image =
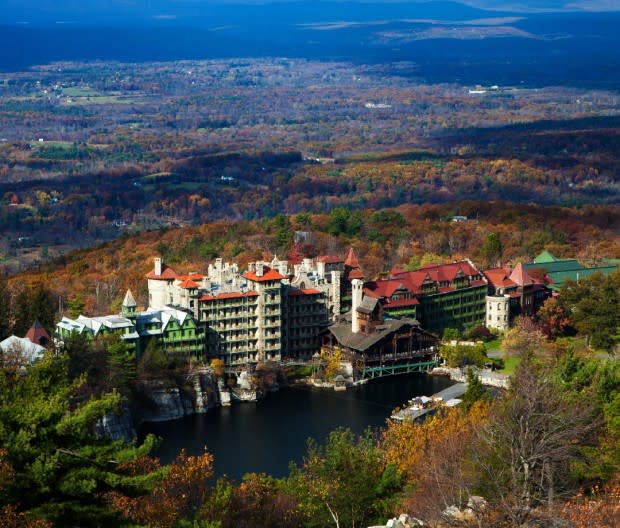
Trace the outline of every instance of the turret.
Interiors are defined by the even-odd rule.
[[[131,291],[128,289],[124,298],[121,309],[121,315],[128,318],[135,316],[136,312],[136,302],[133,296]]]
[[[358,279],[353,279],[351,283],[352,285],[352,311],[351,309],[352,317],[352,332],[357,334],[360,330],[359,321],[358,317],[357,310],[360,305],[362,301],[362,294],[363,282]]]

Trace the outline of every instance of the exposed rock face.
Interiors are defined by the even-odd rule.
[[[96,431],[97,435],[111,438],[113,440],[117,440],[132,441],[136,436],[136,432],[133,426],[133,423],[130,411],[125,402],[123,402],[120,414],[105,415],[96,423]]]
[[[151,403],[150,407],[139,414],[142,421],[166,421],[197,413],[203,413],[220,404],[219,391],[211,369],[204,368],[195,370],[187,376],[183,388],[159,381],[151,382],[145,387],[145,391]]]
[[[407,528],[422,527],[427,526],[424,522],[418,519],[411,517],[406,514],[402,514],[397,518],[393,518],[388,521],[385,526],[373,526],[368,528]]]

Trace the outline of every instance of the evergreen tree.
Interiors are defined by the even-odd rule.
[[[28,323],[28,329],[36,319],[39,323],[47,330],[50,331],[55,327],[56,311],[56,303],[52,295],[51,291],[42,284],[34,285],[33,291],[31,293],[30,321]]]
[[[0,278],[0,341],[5,339],[11,334],[10,329],[10,320],[11,316],[10,305],[10,296],[6,278],[3,274]]]
[[[83,314],[85,305],[80,295],[76,295],[71,298],[67,301],[67,305],[69,317],[73,319],[77,318],[79,315]]]
[[[349,429],[339,429],[330,433],[325,446],[321,446],[312,440],[308,441],[308,453],[301,468],[293,466],[285,488],[286,493],[298,500],[301,508],[307,519],[305,525],[309,527],[340,526],[364,526],[381,521],[388,517],[398,500],[398,494],[402,488],[401,476],[395,465],[387,463],[368,432],[357,438]]]
[[[126,343],[119,336],[111,336],[100,344],[105,347],[107,357],[108,377],[108,383],[110,388],[118,390],[122,394],[126,394],[130,392],[132,385],[136,378],[136,360],[134,354],[127,351]]]
[[[466,411],[469,411],[475,402],[488,398],[488,394],[479,377],[472,368],[467,368],[466,378],[467,388],[462,398],[463,406]]]
[[[144,470],[137,471],[141,461],[154,446],[154,439],[150,436],[139,448],[130,443],[115,441],[96,435],[95,424],[101,416],[119,411],[119,393],[111,393],[86,400],[79,394],[83,379],[71,382],[68,373],[69,360],[66,355],[54,357],[49,353],[43,360],[30,367],[26,376],[0,370],[0,443],[6,450],[6,459],[13,472],[13,478],[0,496],[0,511],[4,505],[16,505],[31,518],[46,519],[58,526],[117,526],[123,523],[118,514],[109,508],[105,495],[112,492],[132,496],[148,493],[162,474],[162,469],[151,464],[144,464]]]
[[[20,337],[24,337],[33,322],[31,311],[30,300],[28,292],[26,289],[22,289],[17,295],[15,299],[15,304],[13,312],[14,316],[14,323],[12,329],[12,333]]]

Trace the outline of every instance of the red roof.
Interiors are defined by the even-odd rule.
[[[177,275],[177,280],[182,280],[180,281],[187,280],[200,281],[204,279],[205,277],[204,275],[196,273],[189,273],[191,274],[183,275]]]
[[[214,296],[207,294],[200,297],[199,301],[205,302],[209,302],[217,300],[221,300],[237,298],[250,297],[254,297],[259,296],[257,292],[252,290],[245,293],[238,292],[224,293],[219,294]]]
[[[191,280],[188,279],[183,281],[179,284],[179,287],[186,289],[195,289],[199,288],[199,285],[195,282]]]
[[[255,271],[249,272],[251,271],[246,272],[243,277],[254,282],[262,282],[280,280],[287,278],[276,271],[267,266],[264,266],[262,276],[258,276]]]
[[[317,261],[327,264],[332,264],[343,263],[343,259],[340,257],[332,255],[324,255],[317,257]]]
[[[363,279],[364,277],[364,275],[362,271],[358,268],[356,269],[350,270],[352,271],[348,274],[348,278],[351,279]]]
[[[28,331],[25,337],[35,344],[40,345],[44,345],[50,340],[50,336],[42,325],[36,320],[35,320],[33,324]]]
[[[507,287],[516,286],[516,284],[509,278],[509,274],[506,269],[502,268],[495,268],[484,271],[484,274],[494,287]]]
[[[408,299],[389,300],[385,304],[386,308],[393,308],[409,306],[416,305],[420,304],[419,300],[415,297]]]
[[[445,285],[438,288],[440,293],[448,292],[454,290],[450,283],[459,276],[476,277],[480,276],[480,272],[465,260],[456,263],[433,266],[427,266],[419,270],[409,272],[396,270],[392,270],[389,278],[366,283],[364,291],[371,296],[383,298],[386,303],[396,302],[389,300],[397,290],[403,290],[415,295],[422,295],[422,287],[425,283],[432,282],[439,286],[438,282]],[[469,279],[472,287],[485,285],[485,280],[481,279]]]
[[[360,267],[356,256],[353,248],[351,247],[350,247],[345,258],[344,264],[349,267],[352,268],[358,268]]]
[[[391,274],[391,278],[401,278],[401,277],[418,273],[422,273],[429,276],[431,280],[438,282],[450,282],[456,278],[459,274],[467,276],[477,276],[481,274],[476,268],[467,261],[454,262],[454,263],[435,265],[428,265],[423,267],[418,270],[411,272],[401,272],[398,270],[394,270]]]
[[[538,284],[538,281],[536,281],[530,276],[525,268],[524,268],[522,263],[518,263],[515,267],[511,274],[509,278],[514,282],[520,286],[525,286],[529,285]]]
[[[312,295],[319,295],[322,293],[321,292],[315,289],[294,289],[289,291],[289,296],[293,296]]]
[[[162,266],[162,272],[160,275],[156,275],[154,269],[146,275],[146,279],[161,280],[173,280],[177,278],[177,273],[173,269],[166,265],[167,264],[162,263],[161,268]]]

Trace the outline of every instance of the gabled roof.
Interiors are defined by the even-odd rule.
[[[20,355],[22,357],[14,359],[23,359],[26,363],[31,363],[42,358],[46,350],[45,348],[37,343],[33,343],[27,337],[21,338],[14,335],[12,335],[0,342],[0,350],[5,354],[13,352]]]
[[[157,323],[161,324],[160,328],[154,333],[162,333],[170,322],[175,319],[181,327],[190,316],[187,312],[167,306],[163,308],[150,309],[137,315],[137,323],[141,325],[148,323]]]
[[[155,274],[155,270],[151,270],[146,276],[147,279],[156,280],[175,280],[178,276],[174,270],[164,263],[161,264],[162,272],[159,276]]]
[[[177,273],[176,279],[182,281],[189,280],[196,281],[200,281],[204,279],[205,277],[204,275],[196,273],[192,273],[188,274],[184,274],[186,275],[178,274]]]
[[[509,278],[512,281],[521,287],[536,284],[538,283],[529,275],[527,271],[524,267],[522,263],[518,263],[513,270]]]
[[[361,269],[358,268],[351,270],[348,275],[348,278],[352,280],[353,279],[363,279],[364,275]]]
[[[423,267],[418,270],[411,272],[402,271],[397,269],[393,270],[390,274],[390,278],[399,278],[407,276],[415,278],[415,282],[421,284],[418,278],[421,276],[416,274],[423,274],[433,281],[440,282],[450,282],[461,276],[466,276],[470,277],[480,275],[480,273],[468,260],[464,260],[452,263],[436,265],[428,265]]]
[[[263,273],[261,276],[257,275],[255,271],[249,271],[243,274],[243,277],[251,281],[256,282],[262,282],[282,280],[287,278],[283,275],[267,266],[263,266]]]
[[[366,314],[371,314],[376,308],[379,301],[373,297],[365,296],[362,300],[360,304],[357,308],[358,312]]]
[[[354,333],[352,331],[349,312],[347,316],[348,321],[344,323],[331,326],[327,329],[341,345],[363,353],[381,340],[404,328],[410,327],[414,327],[416,331],[428,335],[432,335],[419,327],[419,323],[415,320],[401,319],[389,319],[374,327],[374,331],[368,334],[362,332]]]
[[[508,270],[504,268],[494,268],[485,271],[484,273],[487,278],[492,285],[497,288],[500,287],[500,288],[515,287],[518,285],[509,278],[510,274]]]
[[[455,290],[451,284],[453,280],[462,277],[469,277],[471,287],[486,285],[485,279],[475,279],[471,277],[481,277],[480,272],[466,260],[450,264],[427,266],[415,271],[392,270],[388,279],[377,280],[366,283],[364,292],[370,295],[384,298],[386,305],[393,294],[400,289],[415,295],[423,295],[423,285],[430,284],[448,283],[448,286],[441,286],[441,292]],[[416,304],[414,301],[408,304]]]

